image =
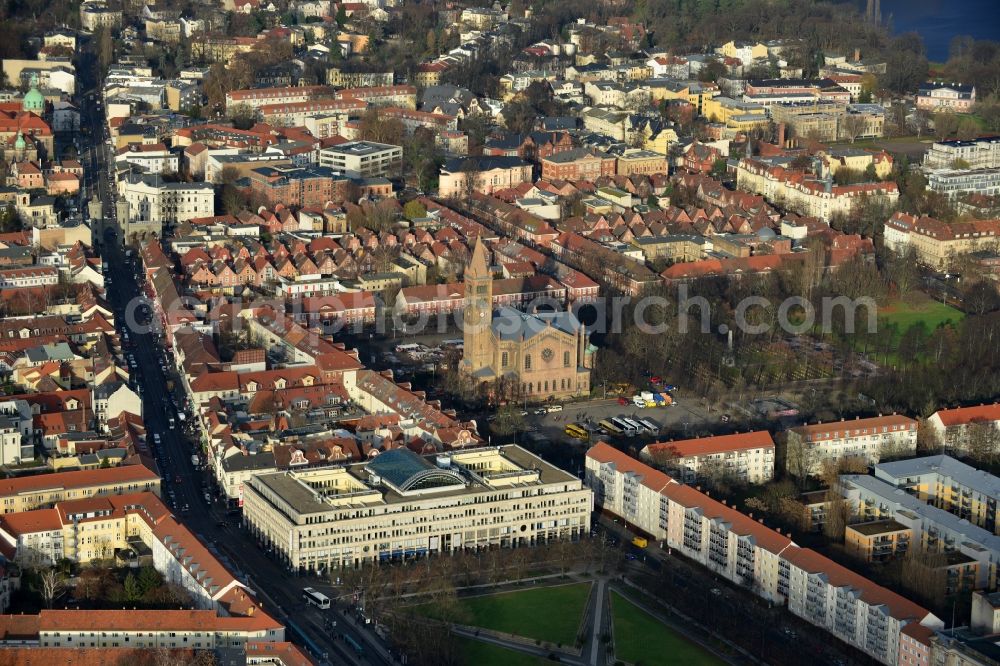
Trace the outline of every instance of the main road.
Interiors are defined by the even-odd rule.
[[[339,607],[321,611],[302,600],[302,587],[311,586],[336,594],[325,581],[309,580],[294,575],[264,553],[240,525],[226,521],[224,506],[210,491],[207,478],[190,460],[197,442],[183,430],[173,392],[167,388],[175,365],[155,326],[134,325],[150,310],[138,305],[144,297],[141,264],[136,256],[127,257],[121,242],[121,229],[117,223],[113,190],[110,178],[111,148],[106,143],[102,114],[93,101],[84,104],[84,121],[91,131],[80,155],[86,167],[85,190],[101,202],[103,220],[91,220],[106,267],[106,287],[126,353],[134,358],[133,383],[142,394],[144,422],[163,481],[163,495],[180,520],[250,588],[258,593],[265,610],[287,625],[291,639],[310,650],[323,663],[380,666],[396,663],[386,646],[377,636],[355,620],[350,611]],[[156,434],[161,443],[154,444]]]

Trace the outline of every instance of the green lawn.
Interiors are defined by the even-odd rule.
[[[461,600],[461,623],[538,640],[567,645],[574,645],[582,617],[590,593],[591,583],[580,583],[466,598]],[[428,615],[433,615],[433,609],[424,607]]]
[[[616,659],[644,666],[705,665],[724,664],[724,662],[672,630],[616,592],[610,594],[614,633],[614,651]]]
[[[950,322],[956,324],[964,317],[964,313],[950,306],[929,299],[918,304],[913,305],[897,301],[879,309],[879,319],[887,325],[896,325],[899,336],[914,325],[923,322],[928,332],[933,332],[938,326]]]
[[[526,654],[472,639],[458,638],[458,642],[463,659],[462,663],[480,666],[540,666],[548,661]]]

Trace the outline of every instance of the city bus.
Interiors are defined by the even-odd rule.
[[[620,431],[629,436],[637,434],[636,429],[622,417],[614,417],[610,421],[618,427]]]
[[[303,588],[303,597],[306,602],[321,609],[330,609],[330,599],[325,595],[311,588]]]
[[[569,436],[577,439],[584,440],[588,439],[588,432],[578,425],[574,424],[570,424],[565,427],[564,432]]]
[[[617,426],[610,421],[606,420],[601,420],[598,425],[608,434],[618,435],[622,434],[622,429]]]

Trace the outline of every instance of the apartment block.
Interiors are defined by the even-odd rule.
[[[238,106],[246,106],[255,111],[266,105],[298,103],[314,100],[325,99],[331,99],[335,97],[335,91],[333,87],[322,85],[314,85],[310,86],[294,86],[232,90],[226,93],[226,106],[227,112]]]
[[[132,224],[148,224],[158,227],[175,224],[194,218],[214,215],[215,193],[212,183],[180,182],[165,181],[159,174],[130,174],[118,183],[118,189],[122,200],[127,206],[127,223]]]
[[[912,529],[894,520],[888,519],[853,524],[846,527],[845,534],[845,540],[846,548],[857,556],[868,562],[889,560],[895,557],[904,555],[908,550],[913,535]]]
[[[271,545],[286,566],[297,571],[310,571],[440,553],[449,553],[466,548],[526,546],[588,533],[594,496],[580,480],[515,445],[510,446],[467,449],[434,456],[421,456],[404,447],[386,451],[366,463],[252,476],[244,486],[244,520],[250,532],[267,545]]]
[[[916,453],[917,423],[914,419],[898,415],[798,426],[788,430],[786,465],[790,473],[806,472],[811,475],[819,473],[825,460],[835,461],[849,457],[863,458],[870,464],[877,463],[886,452],[895,455],[912,455]]]
[[[17,513],[52,506],[58,502],[86,498],[94,496],[143,492],[151,492],[158,495],[160,491],[160,477],[142,465],[127,465],[101,469],[43,474],[0,480],[0,514]]]
[[[959,554],[974,560],[977,568],[975,588],[995,590],[997,581],[997,567],[1000,562],[1000,537],[942,509],[926,503],[886,482],[869,475],[841,475],[840,492],[862,520],[893,519],[913,530],[913,546],[932,553]]]
[[[623,519],[630,527],[659,541],[719,575],[751,590],[771,602],[787,605],[789,611],[885,664],[909,664],[911,656],[925,661],[930,659],[930,630],[943,628],[943,622],[924,608],[809,549],[799,547],[791,539],[731,507],[727,506],[602,442],[588,450],[585,462],[585,482],[593,491],[598,507]]]
[[[951,199],[955,199],[968,194],[978,194],[991,197],[1000,194],[1000,167],[990,169],[943,169],[930,171],[927,176],[929,189]]]
[[[708,476],[724,476],[751,483],[762,483],[772,480],[774,476],[774,463],[775,445],[768,431],[752,432],[650,444],[641,449],[640,456],[643,460],[661,465],[675,473],[680,480],[687,482]]]
[[[878,464],[874,469],[874,476],[913,495],[920,500],[931,504],[996,534],[1000,534],[1000,524],[997,519],[997,504],[1000,499],[1000,478],[975,468],[947,455],[938,455]]]
[[[943,442],[946,448],[956,451],[963,451],[967,449],[967,445],[969,429],[978,425],[989,426],[996,428],[1000,427],[1000,402],[992,404],[939,410],[928,418],[927,425],[934,429]]]
[[[961,164],[963,168],[976,169],[985,169],[1000,168],[1000,136],[989,136],[970,140],[956,140],[935,142],[924,156],[923,166],[930,169],[940,169],[955,168],[956,163]]]

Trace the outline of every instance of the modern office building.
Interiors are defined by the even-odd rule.
[[[515,445],[457,450],[434,456],[421,456],[404,447],[387,451],[364,463],[257,475],[244,482],[244,523],[257,539],[274,549],[282,561],[293,570],[314,572],[337,567],[488,547],[520,547],[588,533],[594,496],[579,479]]]
[[[633,529],[661,542],[662,548],[670,548],[772,602],[786,605],[792,613],[886,664],[929,663],[931,629],[943,629],[943,622],[924,608],[809,549],[799,547],[790,538],[727,505],[652,468],[603,442],[588,450],[585,463],[585,482],[594,492],[594,498],[600,508],[623,519]]]
[[[366,141],[352,141],[319,150],[319,166],[331,168],[350,178],[394,177],[398,175],[402,159],[402,147]]]

